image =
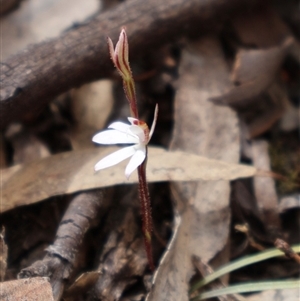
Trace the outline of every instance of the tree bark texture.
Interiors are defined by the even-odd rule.
[[[145,1],[141,0],[129,0],[112,9],[99,14],[90,20],[65,32],[55,39],[31,46],[1,63],[0,117],[0,128],[6,127],[11,121],[24,120],[37,113],[50,101],[56,96],[72,88],[97,79],[109,76],[113,70],[113,65],[110,61],[106,39],[107,35],[116,41],[122,26],[126,27],[129,39],[131,58],[143,54],[147,51],[152,50],[167,42],[178,39],[183,35],[198,34],[211,28],[214,24],[222,19],[230,17],[235,11],[248,8],[255,3],[255,0],[233,0],[229,1],[217,0],[170,0],[166,1],[154,0]]]

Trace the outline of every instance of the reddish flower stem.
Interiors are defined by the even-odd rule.
[[[146,177],[146,164],[147,158],[138,168],[139,188],[139,196],[141,205],[142,221],[143,225],[142,226],[146,253],[150,269],[154,271],[155,267],[153,262],[152,245],[152,232],[153,228],[152,223],[151,208],[151,204]]]
[[[109,51],[113,62],[123,80],[124,91],[129,103],[131,116],[138,120],[139,118],[138,113],[134,79],[133,78],[129,63],[129,49],[127,37],[125,30],[122,29],[119,39],[114,50],[113,42],[108,38]],[[153,261],[151,240],[152,238],[152,226],[151,205],[146,176],[147,146],[146,149],[146,158],[142,164],[138,167],[139,189],[139,195],[141,206],[143,229],[145,248],[150,268],[153,271],[155,267]],[[139,120],[139,125],[143,128],[147,142],[149,138],[149,130],[147,125],[145,131],[145,123],[140,121]]]

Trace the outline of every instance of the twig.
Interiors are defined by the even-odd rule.
[[[300,256],[296,253],[293,250],[288,243],[281,239],[276,239],[275,244],[274,242],[275,247],[284,252],[287,257],[294,260],[298,263],[300,264]]]
[[[80,247],[85,234],[95,221],[98,215],[99,209],[103,204],[103,191],[92,192],[82,193],[76,196],[72,201],[59,226],[54,244],[47,248],[47,254],[43,259],[20,271],[18,278],[26,278],[39,276],[44,277],[50,277],[50,280],[55,300],[59,300],[64,289],[65,280],[69,279],[70,275],[73,270],[77,260]]]

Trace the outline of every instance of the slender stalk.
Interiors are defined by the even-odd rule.
[[[146,164],[147,158],[138,168],[139,188],[139,196],[141,205],[142,221],[143,225],[142,226],[143,231],[145,248],[150,269],[154,271],[155,267],[153,262],[152,247],[152,234],[153,228],[152,221],[151,208],[151,204],[148,187],[146,179]]]
[[[112,40],[108,38],[109,51],[112,60],[123,80],[124,91],[129,103],[131,116],[137,119],[137,125],[143,129],[145,137],[143,143],[147,144],[153,132],[155,126],[157,115],[157,106],[156,108],[154,122],[154,126],[151,130],[151,135],[150,135],[148,126],[143,122],[139,120],[137,105],[137,101],[135,89],[135,85],[129,62],[129,48],[127,36],[124,27],[121,32],[115,48],[114,48]],[[141,206],[143,229],[145,248],[150,268],[153,272],[154,266],[152,254],[152,247],[151,243],[152,237],[152,227],[151,204],[146,177],[147,145],[146,147],[145,161],[138,167],[139,191],[139,195]]]
[[[131,116],[137,119],[139,119],[139,117],[137,107],[137,103],[135,91],[135,86],[134,82],[132,78],[128,79],[130,80],[123,80],[123,85],[125,93],[126,96],[129,102]]]

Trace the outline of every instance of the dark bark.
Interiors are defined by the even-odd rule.
[[[23,0],[0,0],[0,16],[2,16],[6,14],[11,12],[13,10],[17,8]]]
[[[22,270],[19,274],[19,278],[27,278],[39,276],[44,277],[49,277],[51,284],[55,300],[59,300],[64,289],[65,281],[69,279],[70,275],[76,265],[76,261],[78,258],[79,251],[82,245],[82,241],[87,230],[92,227],[99,215],[99,208],[102,208],[103,204],[103,191],[96,191],[94,192],[81,193],[74,198],[68,208],[62,220],[58,229],[54,243],[47,248],[47,254],[43,260],[37,261],[30,266]]]
[[[147,265],[147,260],[146,253],[143,247],[143,239],[140,227],[139,205],[136,185],[129,187],[118,188],[112,197],[115,206],[110,210],[106,216],[105,225],[101,230],[98,240],[100,244],[101,252],[99,259],[99,265],[97,269],[101,274],[94,286],[83,300],[93,301],[98,300],[112,301],[119,300],[125,291],[136,282],[140,276],[144,275]],[[101,247],[101,242],[104,242],[103,247]]]
[[[113,70],[113,65],[109,58],[106,37],[110,36],[115,42],[123,25],[127,28],[131,53],[131,58],[137,56],[178,38],[183,35],[190,35],[208,30],[222,19],[230,17],[236,10],[245,9],[254,4],[256,0],[234,0],[230,1],[216,0],[170,0],[166,1],[154,0],[149,1],[137,0],[129,0],[114,8],[96,16],[89,21],[66,32],[58,38],[31,46],[22,52],[9,58],[1,64],[0,117],[0,127],[3,128],[13,120],[25,120],[34,114],[38,113],[42,108],[46,104],[56,96],[72,88],[97,79],[109,76]]]

